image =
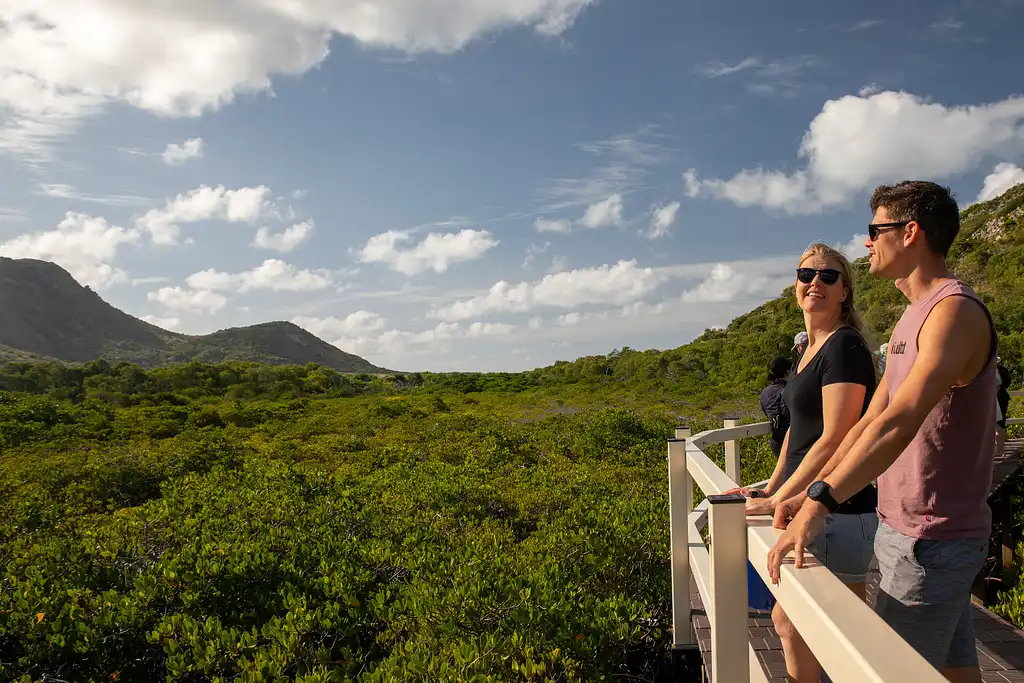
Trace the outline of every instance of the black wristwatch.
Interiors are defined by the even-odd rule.
[[[833,496],[831,488],[825,481],[820,480],[811,484],[807,490],[808,498],[816,501],[824,505],[827,509],[829,513],[835,512],[839,505]]]

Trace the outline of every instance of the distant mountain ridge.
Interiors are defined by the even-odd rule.
[[[192,361],[211,363],[233,360],[258,362],[274,365],[317,363],[343,372],[386,373],[363,358],[339,349],[292,323],[280,321],[223,330],[202,336],[178,334],[159,328],[113,307],[90,288],[81,285],[65,270],[54,263],[32,259],[13,259],[0,257],[0,362],[39,361],[86,362],[102,358],[112,362],[126,361],[149,367]]]

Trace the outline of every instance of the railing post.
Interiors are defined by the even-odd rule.
[[[714,681],[745,683],[750,680],[748,649],[747,534],[746,526],[745,496],[738,494],[708,496],[709,503],[711,592],[711,676]]]
[[[691,434],[687,427],[676,428],[676,438],[668,441],[668,461],[672,597],[673,649],[693,649],[696,645],[696,639],[693,631],[690,610],[689,524],[688,517],[692,509],[692,484],[686,462],[686,439]]]
[[[727,440],[724,445],[725,453],[725,471],[727,476],[739,486],[742,485],[740,477],[740,456],[739,439]],[[724,420],[724,428],[739,427],[739,420],[735,418],[729,418]]]

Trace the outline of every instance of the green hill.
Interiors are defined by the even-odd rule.
[[[289,322],[272,322],[246,327],[226,329],[208,335],[194,336],[172,333],[138,319],[111,306],[90,288],[79,285],[68,272],[55,264],[41,260],[0,258],[0,362],[25,361],[57,361],[81,363],[102,359],[114,362],[128,362],[147,367],[190,361],[213,363],[235,360],[277,365],[302,365],[314,363],[344,372],[385,372],[363,359],[342,351]]]

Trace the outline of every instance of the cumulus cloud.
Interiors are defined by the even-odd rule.
[[[683,181],[687,196],[704,196],[731,202],[742,207],[754,206],[796,214],[810,214],[847,204],[854,195],[877,184],[918,177],[941,179],[972,170],[990,155],[1024,150],[1024,96],[982,105],[948,107],[905,92],[884,91],[863,96],[847,96],[827,102],[806,131],[797,153],[807,166],[792,173],[755,167],[742,170],[730,179],[699,179],[694,169],[684,174]]]
[[[365,356],[397,358],[407,355],[435,352],[447,348],[452,341],[462,339],[474,339],[507,335],[516,329],[514,325],[503,323],[486,323],[478,321],[464,327],[459,323],[442,322],[432,328],[417,332],[395,329],[383,330],[386,321],[378,314],[366,311],[358,311],[340,319],[333,317],[321,318],[305,316],[293,318],[292,322],[343,350]]]
[[[151,315],[146,315],[141,317],[141,320],[161,328],[168,330],[173,330],[179,326],[181,320],[177,317],[162,317]]]
[[[603,304],[624,305],[640,299],[656,289],[663,279],[651,269],[638,267],[635,260],[623,261],[613,264],[549,274],[536,283],[524,282],[514,285],[504,281],[497,282],[486,293],[445,306],[431,313],[433,317],[448,322],[464,320],[502,311],[523,312],[542,307],[572,309],[587,304]]]
[[[284,261],[276,259],[267,259],[260,265],[251,270],[237,273],[222,272],[210,269],[192,274],[186,278],[186,284],[194,290],[239,292],[243,293],[255,290],[278,291],[312,291],[327,288],[335,281],[331,271],[324,269],[311,270],[298,268]]]
[[[149,234],[154,243],[164,245],[175,244],[180,234],[180,224],[216,219],[234,223],[238,222],[253,223],[266,215],[276,211],[268,198],[271,189],[263,186],[228,189],[221,185],[214,187],[203,185],[166,202],[165,208],[150,210],[136,221],[137,228]]]
[[[357,256],[358,260],[365,263],[385,263],[393,270],[411,276],[430,270],[438,273],[445,272],[453,263],[475,260],[500,243],[489,231],[465,229],[457,233],[430,233],[420,242],[406,249],[400,248],[413,237],[409,231],[389,231],[370,238]]]
[[[684,303],[712,303],[733,301],[747,296],[762,295],[766,291],[770,291],[768,277],[749,272],[744,273],[727,264],[720,263],[713,267],[710,275],[695,287],[684,292],[681,298]]]
[[[82,213],[68,212],[55,230],[22,234],[0,244],[0,255],[12,258],[31,258],[54,262],[67,270],[79,283],[98,289],[105,289],[114,284],[128,281],[126,273],[113,265],[121,247],[141,241],[138,231],[109,224],[104,218],[90,216]]]
[[[868,236],[867,234],[855,234],[850,241],[844,244],[835,245],[835,248],[846,256],[851,261],[859,258],[868,256],[868,248],[865,246]]]
[[[286,253],[291,251],[308,237],[314,229],[314,223],[311,219],[293,225],[278,233],[271,233],[269,228],[265,227],[259,228],[251,246]]]
[[[976,201],[981,202],[988,201],[1001,195],[1016,185],[1024,183],[1024,169],[1014,164],[1004,162],[997,165],[994,169],[984,180],[983,187]]]
[[[622,225],[623,201],[621,194],[615,194],[603,200],[588,206],[579,222],[587,228],[597,228],[607,226]]]
[[[322,338],[327,339],[348,338],[365,336],[381,330],[385,325],[385,319],[376,313],[363,310],[359,310],[341,319],[332,316],[324,318],[301,316],[292,319],[293,323]]]
[[[7,0],[0,9],[0,21],[5,33],[0,55],[0,149],[40,160],[50,158],[52,142],[71,131],[82,119],[118,102],[168,116],[194,116],[230,104],[238,94],[269,90],[272,75],[302,75],[325,60],[333,35],[344,35],[364,46],[409,52],[455,52],[476,38],[513,26],[526,26],[545,36],[561,35],[593,0],[393,0],[348,1],[304,0],[231,3],[229,10],[203,0],[180,0],[169,3],[125,2],[118,0],[47,0]]]
[[[147,293],[147,299],[161,304],[170,310],[188,312],[192,311],[214,313],[224,308],[227,303],[227,298],[220,294],[206,290],[188,290],[175,285],[174,287],[164,287],[154,292]]]
[[[202,157],[204,153],[204,142],[202,138],[190,138],[181,144],[173,143],[168,144],[161,156],[164,163],[168,165],[180,165],[192,159],[197,159]]]
[[[680,202],[676,201],[665,205],[657,206],[653,209],[649,227],[647,231],[642,234],[649,239],[656,239],[668,236],[671,232],[671,227],[675,224],[678,211],[680,207]]]

